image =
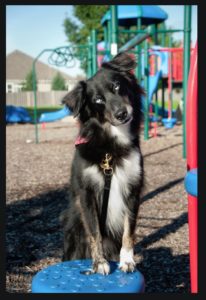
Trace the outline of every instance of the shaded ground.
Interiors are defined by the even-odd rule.
[[[70,169],[74,148],[74,142],[78,129],[74,121],[69,117],[67,122],[61,121],[47,124],[45,129],[39,128],[39,144],[34,144],[34,125],[17,125],[7,126],[7,161],[6,165],[7,179],[7,222],[6,226],[7,262],[7,272],[6,287],[8,292],[15,293],[25,293],[30,292],[32,276],[38,271],[45,267],[61,260],[63,238],[62,231],[59,221],[59,215],[67,206],[68,183],[70,174]],[[138,221],[136,250],[140,259],[138,265],[139,270],[144,274],[146,285],[146,292],[174,292],[187,293],[189,288],[188,224],[187,219],[187,199],[183,183],[187,163],[182,158],[182,126],[177,126],[171,130],[160,128],[158,137],[145,141],[141,136],[141,141],[145,164],[146,186],[143,195]]]

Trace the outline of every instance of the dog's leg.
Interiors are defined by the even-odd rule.
[[[122,240],[122,247],[120,253],[120,261],[119,268],[124,272],[133,272],[135,268],[134,253],[134,241],[133,230],[134,226],[135,225],[131,224],[131,219],[130,221],[128,214],[126,214],[124,220],[124,230]],[[133,224],[134,221],[132,221]]]
[[[109,264],[105,258],[103,253],[102,238],[100,231],[99,222],[97,214],[97,210],[96,203],[94,196],[90,194],[90,195],[86,192],[81,192],[81,196],[76,197],[76,203],[81,215],[82,222],[86,232],[87,240],[89,244],[91,251],[91,255],[93,262],[93,272],[98,273],[100,273],[104,275],[108,275],[110,271],[110,267]]]

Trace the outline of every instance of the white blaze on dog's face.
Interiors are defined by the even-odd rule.
[[[110,71],[102,69],[97,73],[94,77],[87,81],[87,87],[86,91],[88,108],[90,111],[92,117],[96,117],[102,124],[108,123],[114,126],[119,126],[131,122],[133,118],[133,110],[130,99],[128,91],[128,83],[124,77],[120,75]]]
[[[121,126],[118,130],[113,130],[114,134],[120,136],[122,131],[124,132],[122,125],[127,125],[131,123],[134,118],[134,115],[137,116],[141,106],[141,97],[142,91],[131,71],[136,65],[135,61],[127,54],[120,54],[111,61],[103,64],[99,71],[92,77],[86,81],[80,81],[73,91],[66,95],[63,101],[74,113],[75,116],[78,116],[82,124],[83,124],[92,118],[96,118],[101,125],[109,124],[116,127]]]

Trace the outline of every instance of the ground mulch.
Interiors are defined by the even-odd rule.
[[[7,256],[6,267],[7,271],[6,278],[6,291],[12,293],[31,293],[31,278],[43,268],[61,261],[62,254],[63,236],[59,218],[62,211],[67,207],[69,184],[70,168],[74,150],[74,141],[79,129],[71,116],[64,120],[47,124],[44,130],[39,124],[39,144],[35,144],[35,135],[34,124],[24,124],[6,125],[6,211],[7,215],[6,230],[6,242]],[[138,261],[138,268],[144,275],[146,283],[146,293],[157,292],[169,292],[188,293],[190,289],[189,270],[189,253],[188,230],[187,197],[184,187],[184,178],[186,171],[186,161],[182,157],[182,126],[178,125],[169,130],[159,126],[157,137],[145,141],[141,132],[141,143],[145,166],[145,188],[143,192],[136,234],[136,249]]]

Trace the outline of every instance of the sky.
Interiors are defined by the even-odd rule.
[[[63,21],[66,17],[73,18],[73,7],[70,5],[6,5],[6,54],[10,53],[15,50],[19,50],[35,58],[44,48],[56,48],[56,47],[68,45],[67,38],[64,32]],[[169,14],[168,20],[166,20],[166,25],[170,26],[174,29],[183,29],[183,24],[184,6],[182,5],[170,5],[158,5]],[[191,36],[192,44],[194,44],[197,38],[197,6],[192,4],[192,29]],[[83,71],[79,68],[79,64],[77,61],[73,68],[66,68],[62,67],[58,69],[72,76],[83,75]],[[48,62],[48,54],[43,54],[40,59],[42,61],[46,63]],[[176,33],[173,38],[182,39],[183,33]]]

